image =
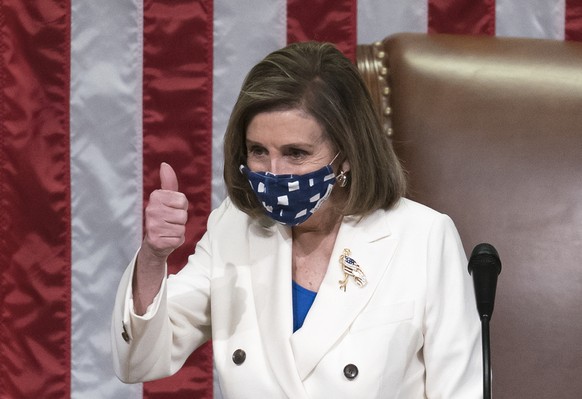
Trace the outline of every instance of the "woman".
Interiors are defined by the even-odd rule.
[[[168,164],[161,164],[161,189],[153,192],[146,210],[146,234],[142,245],[121,281],[114,312],[112,329],[116,374],[126,383],[162,378],[177,371],[191,352],[212,338],[215,363],[224,398],[362,398],[481,398],[479,323],[462,245],[450,218],[404,198],[404,174],[374,112],[369,95],[356,68],[330,44],[299,43],[270,54],[249,72],[234,109],[225,136],[225,179],[229,196],[210,216],[206,233],[179,274],[165,278],[167,256],[184,241],[187,201],[178,191],[177,176]]]

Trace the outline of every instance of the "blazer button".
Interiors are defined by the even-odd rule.
[[[353,364],[349,364],[345,366],[343,372],[344,372],[344,376],[349,380],[352,380],[356,378],[358,374],[358,367]]]
[[[234,351],[232,357],[233,362],[237,365],[241,365],[246,359],[246,355],[245,351],[241,349],[238,349]]]

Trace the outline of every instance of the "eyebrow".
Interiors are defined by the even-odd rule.
[[[312,149],[318,146],[316,145],[318,144],[314,144],[303,142],[298,142],[294,143],[288,143],[281,146],[281,149],[298,148],[303,148]],[[247,139],[246,142],[247,147],[254,146],[258,146],[265,147],[262,143]]]

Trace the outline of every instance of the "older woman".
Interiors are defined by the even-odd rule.
[[[177,176],[168,164],[161,164],[161,189],[153,192],[146,210],[146,233],[141,247],[121,281],[113,316],[112,332],[116,372],[122,381],[135,382],[165,377],[177,371],[193,350],[212,338],[215,363],[224,398],[477,398],[482,396],[479,324],[461,242],[450,218],[404,198],[405,184],[402,170],[374,111],[370,98],[356,68],[331,44],[296,43],[269,55],[249,72],[231,116],[225,138],[225,179],[229,196],[209,217],[207,231],[182,271],[166,278],[166,257],[184,242],[187,200],[178,190]]]

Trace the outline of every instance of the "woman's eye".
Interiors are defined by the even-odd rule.
[[[266,154],[266,150],[264,148],[256,146],[253,146],[248,149],[248,154],[251,156],[259,156],[264,155]]]
[[[301,159],[307,155],[307,152],[303,150],[297,149],[290,149],[287,155],[294,159]]]

